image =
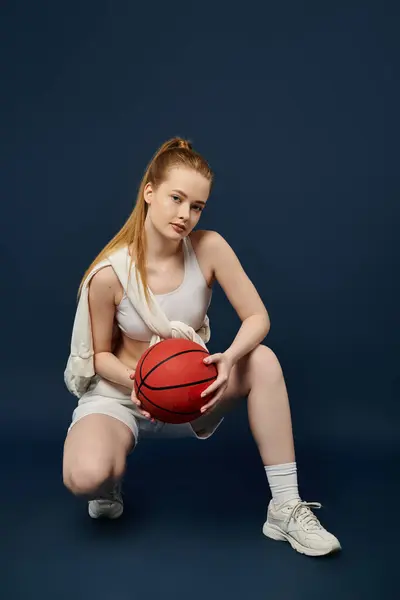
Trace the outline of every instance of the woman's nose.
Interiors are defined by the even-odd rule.
[[[190,209],[186,205],[182,204],[181,205],[179,208],[178,217],[183,220],[188,220],[190,216]]]

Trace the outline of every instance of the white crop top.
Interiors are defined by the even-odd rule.
[[[178,288],[168,293],[154,295],[158,303],[170,321],[180,321],[190,326],[196,331],[202,326],[211,301],[212,291],[208,285],[201,270],[189,238],[185,236],[183,240],[184,260],[184,279]],[[153,333],[143,321],[125,293],[116,310],[116,321],[120,329],[131,339],[146,342],[150,341]]]

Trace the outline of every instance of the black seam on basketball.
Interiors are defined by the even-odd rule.
[[[147,396],[141,391],[140,393],[147,402],[153,406],[161,410],[171,414],[182,415],[188,416],[189,415],[193,415],[200,414],[200,409],[193,411],[188,412],[184,411],[181,411],[171,410],[159,405],[147,398]]]
[[[142,385],[145,379],[145,377],[143,378],[142,370],[146,359],[147,359],[149,355],[152,351],[158,344],[154,344],[154,345],[146,349],[147,354],[146,355],[141,363],[140,368],[140,384],[138,387],[138,393],[140,392]]]
[[[184,354],[197,352],[198,353],[209,354],[209,352],[200,348],[198,349],[193,349],[181,351],[169,356],[158,363],[147,373],[145,377],[142,377],[142,368],[145,361],[148,355],[151,351],[151,348],[141,364],[140,373],[140,382],[138,388],[138,392],[140,392],[142,387],[146,380],[154,370],[155,370],[161,365],[173,358]],[[155,345],[152,348],[153,348],[157,345]]]
[[[150,390],[161,391],[176,389],[192,386],[197,385],[204,383],[206,383],[215,379],[215,377],[211,377],[206,379],[196,381],[192,381],[187,383],[174,385],[172,386],[155,387],[143,382],[142,386]]]
[[[147,353],[142,362],[140,366],[140,376],[141,380],[143,379],[142,376],[142,371],[145,360],[146,360],[151,352],[156,346],[158,344],[156,344],[151,347],[149,347],[146,351]]]

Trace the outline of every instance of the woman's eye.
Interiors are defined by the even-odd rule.
[[[180,201],[180,198],[177,196],[173,195],[172,197],[174,201]]]

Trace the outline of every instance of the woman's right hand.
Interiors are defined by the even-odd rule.
[[[132,388],[131,398],[132,402],[137,406],[139,411],[144,417],[148,419],[152,422],[155,422],[155,419],[146,411],[142,409],[141,408],[141,403],[137,397],[136,398],[135,387]],[[135,374],[134,370],[130,375],[130,379],[134,379]]]

